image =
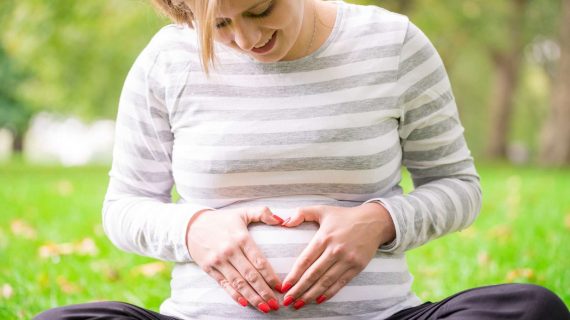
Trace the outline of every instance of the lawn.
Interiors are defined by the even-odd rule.
[[[16,162],[0,165],[0,319],[28,319],[40,311],[54,306],[98,300],[122,300],[157,310],[163,298],[169,294],[169,264],[123,253],[112,246],[103,233],[100,221],[100,210],[107,183],[107,167],[68,168],[31,166]],[[422,299],[433,301],[469,287],[508,282],[537,283],[557,292],[570,306],[570,255],[564,244],[570,244],[570,170],[543,169],[500,165],[480,165],[484,197],[483,210],[474,225],[464,231],[433,241],[430,245],[410,251],[409,261],[416,280],[414,288]],[[410,190],[410,183],[406,179],[405,189]]]

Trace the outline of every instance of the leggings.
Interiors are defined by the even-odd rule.
[[[421,305],[403,310],[391,316],[386,320],[424,320],[433,319],[466,320],[484,320],[488,319],[507,320],[549,320],[570,320],[570,314],[566,306],[559,297],[547,289],[539,286],[527,284],[504,284],[470,289],[456,294],[438,302],[427,302]],[[91,303],[67,306],[51,309],[37,315],[33,320],[50,320],[54,319],[65,320],[93,319],[102,320],[118,319],[163,320],[178,320],[178,318],[164,315],[136,306],[121,302],[96,302]]]

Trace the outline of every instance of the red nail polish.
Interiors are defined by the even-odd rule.
[[[291,296],[288,296],[284,299],[283,304],[285,306],[289,306],[294,300],[295,299]]]
[[[279,304],[276,299],[272,299],[268,300],[268,303],[271,308],[271,309],[276,310],[280,309],[279,308]]]
[[[317,304],[321,304],[323,302],[327,299],[326,296],[322,295],[320,296],[316,299]]]
[[[283,221],[281,225],[283,226],[288,223],[291,219],[291,217],[289,217]]]
[[[276,290],[281,293],[282,293],[282,284],[278,284],[276,285],[275,286],[275,290]]]
[[[272,215],[273,218],[277,220],[279,224],[283,224],[284,222],[284,220],[280,217],[276,215]]]
[[[270,308],[268,304],[264,302],[258,305],[258,308],[265,313],[269,313],[270,312]]]
[[[305,304],[305,302],[301,299],[300,299],[296,301],[294,305],[294,308],[298,310],[298,309],[302,308]]]
[[[282,285],[282,288],[281,293],[285,293],[292,288],[292,284],[287,282]]]
[[[245,307],[249,304],[248,303],[246,299],[242,297],[239,297],[238,300],[239,304],[240,304]]]

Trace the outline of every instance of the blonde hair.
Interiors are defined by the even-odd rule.
[[[205,73],[209,74],[210,68],[215,68],[216,60],[214,49],[214,32],[215,16],[218,9],[218,0],[192,0],[194,5],[194,12],[190,9],[186,3],[187,0],[151,0],[157,9],[158,9],[176,23],[181,24],[185,24],[192,28],[196,29],[198,35],[200,55],[200,60]]]

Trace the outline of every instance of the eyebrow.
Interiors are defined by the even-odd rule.
[[[252,9],[262,4],[273,0],[262,0],[258,2],[249,8],[244,11],[244,13],[246,13]],[[220,17],[215,18],[218,19],[224,19],[226,18]]]
[[[262,0],[258,2],[257,3],[246,10],[247,11],[248,11],[256,7],[265,2],[271,1],[269,0]]]

